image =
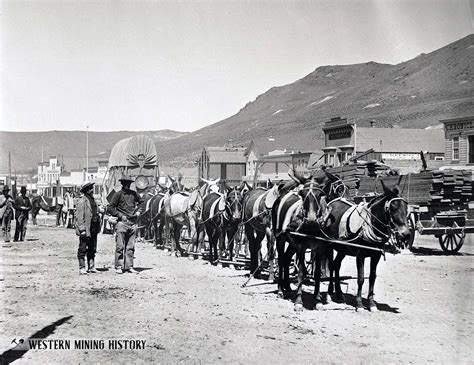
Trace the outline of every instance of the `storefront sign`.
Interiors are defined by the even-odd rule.
[[[382,153],[382,159],[387,160],[420,160],[420,154],[418,153]]]
[[[454,123],[448,124],[446,124],[446,131],[457,131],[474,129],[474,121],[465,121],[461,122]]]
[[[339,139],[350,138],[351,136],[352,129],[340,129],[342,130],[338,130],[329,132],[328,140],[335,140]]]

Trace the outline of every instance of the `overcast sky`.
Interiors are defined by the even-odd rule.
[[[91,130],[149,130],[168,129],[192,131],[230,116],[271,87],[291,83],[323,65],[367,62],[398,63],[412,58],[423,52],[427,53],[472,33],[474,0],[334,1],[217,1],[181,2],[174,1],[44,2],[24,2],[3,0],[1,23],[2,37],[2,105],[0,130],[16,131],[51,130],[84,130],[88,124]]]

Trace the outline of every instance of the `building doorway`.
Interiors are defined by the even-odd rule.
[[[469,135],[468,138],[468,163],[474,163],[474,135]]]

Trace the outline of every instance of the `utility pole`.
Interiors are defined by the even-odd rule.
[[[84,180],[88,181],[88,174],[89,158],[88,160],[89,154],[89,135],[88,137],[89,131],[89,127],[87,124],[86,133],[86,179]]]
[[[9,150],[8,155],[8,163],[9,175],[8,184],[7,184],[10,188],[10,189],[12,188],[11,179],[11,153]]]

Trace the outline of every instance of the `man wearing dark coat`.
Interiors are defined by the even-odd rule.
[[[0,214],[2,214],[2,226],[4,237],[5,242],[10,242],[11,236],[11,222],[13,218],[14,214],[14,201],[13,197],[9,193],[10,189],[6,184],[2,190],[3,196],[0,197]]]
[[[97,235],[100,230],[100,217],[98,213],[98,208],[93,196],[93,182],[87,182],[82,185],[80,191],[84,194],[77,200],[76,215],[76,233],[79,237],[79,246],[77,255],[79,263],[79,275],[86,275],[89,273],[98,273],[95,267],[95,257],[97,246]],[[86,271],[85,259],[86,255],[88,267]]]
[[[15,215],[16,225],[15,230],[14,241],[24,241],[26,236],[28,216],[29,212],[32,207],[30,200],[26,195],[27,190],[25,186],[22,186],[20,190],[20,195],[16,198],[15,202],[15,206],[16,210]]]
[[[133,267],[133,263],[135,248],[135,243],[137,231],[137,220],[140,214],[139,207],[142,201],[138,193],[130,188],[133,180],[130,176],[124,176],[119,180],[122,185],[122,189],[116,193],[112,198],[108,208],[109,214],[120,219],[116,226],[116,241],[115,264],[115,270],[118,275],[125,272],[132,273],[138,273]]]

